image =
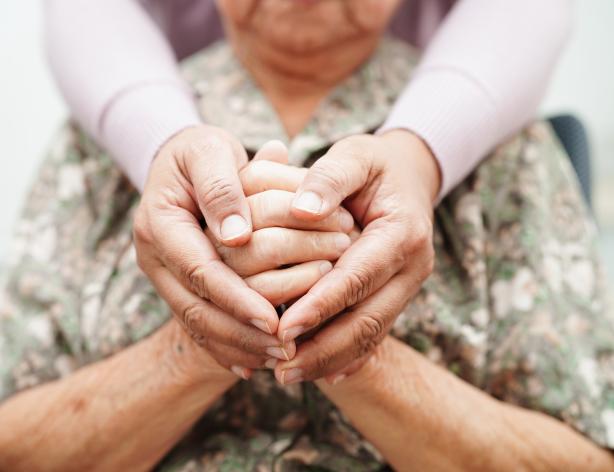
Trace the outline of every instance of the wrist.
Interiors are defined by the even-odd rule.
[[[395,372],[399,373],[395,366],[398,361],[398,349],[410,349],[389,336],[374,349],[373,353],[367,362],[355,373],[349,376],[341,382],[334,386],[322,379],[317,381],[318,386],[322,389],[324,393],[342,397],[347,399],[354,394],[362,396],[377,397],[382,393],[386,394],[389,385],[395,378]]]
[[[436,201],[441,190],[442,174],[439,162],[430,148],[424,140],[414,133],[408,130],[399,128],[390,130],[383,133],[379,136],[387,143],[389,147],[400,150],[399,154],[400,158],[404,160],[413,167],[414,171],[420,176],[419,182],[423,183],[432,204]]]
[[[168,154],[174,155],[178,157],[189,157],[207,150],[207,147],[217,148],[222,143],[227,144],[230,149],[240,152],[243,148],[234,136],[229,132],[221,128],[201,123],[193,123],[185,126],[174,133],[167,138],[157,152],[155,158]]]
[[[204,387],[209,387],[213,384],[224,390],[228,388],[238,381],[238,377],[231,372],[221,366],[209,355],[205,349],[195,343],[175,320],[170,320],[159,331],[156,336],[151,338],[154,358],[159,365],[179,388],[189,390],[198,390]]]
[[[199,125],[200,119],[191,90],[183,84],[172,81],[166,82],[142,83],[121,91],[113,98],[104,111],[98,124],[98,136],[137,189],[142,192],[154,157],[169,139],[185,128]]]
[[[247,162],[245,151],[239,141],[229,132],[221,128],[204,124],[192,124],[184,127],[168,137],[156,153],[149,169],[145,187],[153,182],[168,181],[173,173],[169,171],[169,165],[174,168],[178,166],[184,178],[179,179],[189,193],[192,193],[191,169],[195,160],[208,159],[212,155],[229,153],[238,156],[244,156]]]

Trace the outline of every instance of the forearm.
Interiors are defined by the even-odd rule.
[[[399,99],[382,129],[404,128],[412,131],[425,140],[439,161],[443,176],[441,196],[445,195],[469,174],[492,148],[534,118],[560,54],[570,31],[572,12],[571,0],[544,0],[537,2],[526,0],[459,0],[445,19],[428,45],[409,85]]]
[[[180,76],[176,59],[168,40],[143,8],[135,0],[83,0],[76,2],[69,0],[47,0],[45,4],[45,43],[52,72],[72,114],[83,128],[108,150],[137,188],[142,189],[150,163],[160,146],[171,136],[184,128],[199,123],[199,118],[190,89]]]
[[[609,452],[598,447],[567,426],[548,416],[501,403],[433,364],[407,346],[394,339],[387,339],[374,359],[359,372],[334,387],[322,381],[317,385],[348,417],[357,429],[377,447],[391,465],[399,470],[593,470],[597,471],[614,470],[614,460]]]
[[[12,397],[0,406],[0,470],[22,471],[147,470],[160,460],[212,403],[234,384],[236,377],[204,362],[192,370],[182,367],[198,347],[179,334],[174,321],[169,323],[152,336],[108,359],[84,368],[64,379],[38,387]]]

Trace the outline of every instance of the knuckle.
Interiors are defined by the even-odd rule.
[[[431,221],[427,219],[425,220],[416,220],[406,231],[402,242],[403,246],[402,254],[404,259],[403,264],[407,265],[409,256],[416,256],[415,258],[422,262],[416,265],[415,272],[420,280],[424,280],[430,276],[434,268],[435,261],[435,257],[432,238],[433,231]]]
[[[331,356],[325,353],[320,353],[316,356],[315,361],[315,366],[316,372],[322,373],[322,372],[326,371],[332,360]]]
[[[284,255],[287,251],[291,242],[291,235],[290,231],[284,228],[274,227],[276,228],[268,228],[266,232],[268,236],[263,240],[264,244],[260,243],[256,244],[256,256],[265,263],[277,266],[284,264]]]
[[[259,293],[264,294],[268,301],[275,306],[279,305],[285,301],[285,296],[289,291],[289,286],[290,282],[284,277],[271,277],[264,280],[259,285],[259,289],[256,289]]]
[[[219,257],[228,265],[232,267],[232,264],[234,260],[234,255],[239,249],[224,246],[216,242],[215,247]]]
[[[260,223],[261,227],[268,227],[275,223],[278,218],[279,213],[282,213],[279,209],[280,203],[278,191],[268,190],[263,192],[256,194],[249,198],[252,215],[252,218]]]
[[[363,314],[356,322],[353,334],[354,346],[356,346],[358,356],[361,357],[373,351],[385,333],[385,324],[383,320],[383,317],[376,313],[371,314]]]
[[[148,274],[149,272],[148,258],[142,254],[137,245],[136,250],[136,262],[137,266],[143,273]]]
[[[368,296],[372,291],[374,283],[373,279],[366,269],[361,269],[355,268],[352,270],[346,270],[345,275],[344,306],[347,307],[354,305]]]
[[[266,274],[256,274],[258,275],[248,277],[244,279],[248,286],[253,290],[264,296],[270,292],[269,288],[272,285],[269,276]]]
[[[258,161],[251,161],[248,166],[245,167],[243,171],[250,179],[258,180],[266,177],[270,170],[270,161],[264,161],[260,160]]]
[[[240,177],[243,188],[250,189],[252,193],[256,194],[264,190],[265,186],[263,181],[267,173],[267,167],[268,163],[265,161],[252,161],[240,171]]]
[[[141,214],[143,213],[136,213],[132,231],[137,265],[143,272],[148,273],[149,266],[148,262],[151,262],[151,247],[153,243],[153,240],[149,222],[146,217]]]
[[[373,141],[374,137],[370,135],[358,135],[349,137],[338,142],[331,148],[336,154],[338,153],[364,166],[368,167],[369,163],[373,162],[376,156],[373,150]]]
[[[417,247],[422,248],[430,245],[432,240],[432,225],[428,219],[428,221],[422,220],[418,220],[416,223],[413,231],[414,235],[414,242]]]
[[[136,243],[143,244],[147,244],[151,243],[151,239],[152,233],[150,223],[145,211],[140,206],[137,212],[136,212],[133,224],[133,237]]]
[[[316,378],[321,376],[325,374],[332,362],[334,357],[333,353],[322,343],[318,342],[316,338],[312,339],[318,346],[316,352],[318,353],[314,356],[312,368],[313,368],[312,377]]]
[[[432,224],[430,218],[424,217],[426,218],[419,218],[413,219],[411,224],[408,229],[409,233],[408,239],[410,242],[414,250],[420,250],[431,244],[432,240]]]
[[[400,248],[399,256],[406,260],[409,255],[428,251],[432,244],[432,237],[433,231],[430,219],[417,219],[409,221],[405,220],[398,223],[399,229],[394,233],[395,235],[391,243]]]
[[[204,208],[212,209],[214,211],[220,211],[225,208],[229,208],[235,206],[239,201],[239,196],[235,191],[235,186],[226,178],[218,176],[213,176],[201,193],[199,199]]]
[[[427,257],[425,264],[422,265],[423,269],[420,274],[421,280],[425,280],[431,275],[434,270],[435,265],[434,250],[431,245],[429,247]]]
[[[243,330],[237,328],[232,331],[229,337],[229,344],[244,352],[252,352],[254,349],[254,337],[252,333],[248,330]]]
[[[365,156],[365,152],[372,137],[365,135],[357,135],[341,140],[334,144],[331,148],[336,153],[342,154],[351,158],[361,159]]]
[[[324,187],[337,194],[339,194],[339,190],[347,187],[350,180],[350,176],[347,167],[343,165],[343,163],[334,159],[330,159],[326,161],[317,161],[322,163],[318,166],[317,163],[310,169],[310,177]]]
[[[202,306],[198,303],[194,303],[186,306],[181,313],[181,319],[186,331],[195,342],[201,346],[206,346],[208,336],[206,323],[204,317],[202,317]]]
[[[239,355],[233,363],[235,365],[239,365],[251,369],[259,369],[264,367],[266,360],[263,356],[249,355],[245,354],[243,355]]]
[[[304,240],[301,247],[304,252],[312,257],[317,257],[327,253],[331,253],[337,255],[335,233],[331,232],[309,232],[304,234]]]
[[[216,133],[207,133],[203,134],[200,134],[197,139],[190,140],[184,145],[186,146],[185,150],[192,156],[197,157],[215,154],[227,148],[227,146],[224,139]]]
[[[231,363],[227,357],[227,356],[219,354],[219,353],[215,351],[208,348],[207,349],[208,353],[212,356],[216,363],[221,367],[229,371],[231,370]]]
[[[334,301],[330,299],[326,299],[325,297],[319,297],[317,298],[312,298],[313,303],[311,313],[310,311],[309,317],[305,324],[306,328],[315,328],[320,326],[330,317],[336,314],[332,312],[331,307],[337,307]]]
[[[215,267],[212,267],[213,262],[210,262],[203,265],[189,265],[182,271],[186,274],[186,278],[191,291],[197,294],[200,298],[208,300],[210,299],[210,294],[207,273],[210,272],[215,273]]]

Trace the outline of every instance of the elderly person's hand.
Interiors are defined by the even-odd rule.
[[[294,301],[308,291],[321,277],[332,269],[332,264],[350,245],[349,233],[356,237],[354,219],[348,211],[341,207],[322,220],[316,221],[304,221],[292,215],[291,209],[294,192],[306,174],[306,169],[287,166],[288,155],[285,146],[277,141],[270,141],[263,146],[250,164],[240,172],[240,179],[252,213],[254,231],[252,239],[242,247],[230,248],[214,242],[222,260],[233,270],[245,279],[247,284],[276,306]],[[278,347],[266,349],[269,358],[265,360],[265,367],[274,367],[277,359],[287,361],[294,356],[296,348],[293,340]],[[264,359],[241,364],[249,368],[258,368]],[[248,378],[252,369],[247,369],[241,377]],[[220,363],[227,366],[229,360],[221,358]],[[208,229],[206,233],[213,242],[213,236]]]
[[[280,320],[278,334],[284,343],[293,340],[303,333],[321,325],[335,315],[343,313],[301,345],[294,360],[277,365],[277,378],[286,383],[329,376],[331,381],[338,380],[355,370],[387,333],[394,320],[432,271],[434,256],[432,245],[432,208],[441,183],[436,159],[423,142],[413,134],[399,129],[380,136],[353,136],[338,142],[309,171],[297,191],[293,206],[293,215],[306,221],[318,221],[326,218],[342,204],[349,209],[362,229],[362,235],[339,260],[333,270],[312,287],[309,292],[288,309]]]
[[[221,345],[240,346],[242,351],[262,353],[274,344],[271,336],[259,336],[250,325],[269,335],[277,331],[278,317],[274,307],[266,298],[250,288],[246,282],[222,262],[210,240],[204,234],[201,227],[203,217],[214,240],[226,245],[235,246],[246,243],[250,239],[252,229],[249,204],[241,188],[238,171],[247,164],[247,155],[240,143],[229,133],[215,127],[202,126],[184,130],[165,144],[153,162],[135,219],[134,236],[139,265],[169,304],[179,320],[199,343],[206,340],[214,355]],[[200,315],[205,305],[218,315],[205,318]]]
[[[252,218],[254,232],[249,242],[241,247],[229,248],[217,241],[215,230],[208,225],[204,234],[199,225],[195,207],[189,207],[189,192],[185,192],[183,201],[177,196],[182,187],[175,188],[175,193],[157,192],[149,196],[153,202],[140,205],[143,211],[152,211],[152,233],[161,244],[160,248],[175,242],[171,238],[181,241],[180,251],[167,255],[154,252],[154,257],[141,262],[159,292],[169,304],[176,316],[197,343],[206,348],[219,363],[243,378],[248,378],[252,369],[263,367],[272,358],[289,361],[295,354],[295,342],[280,343],[279,339],[267,333],[273,333],[277,324],[277,313],[274,320],[250,320],[256,327],[251,326],[236,307],[258,313],[259,305],[253,305],[254,295],[271,306],[282,304],[302,295],[324,274],[332,268],[330,261],[335,261],[351,243],[347,234],[353,227],[353,217],[342,207],[322,220],[310,222],[294,217],[290,210],[294,193],[282,189],[289,184],[274,172],[267,176],[278,190],[263,191],[252,187],[260,185],[257,179],[245,191],[247,206]],[[204,249],[209,259],[205,264],[207,272],[199,273],[204,281],[217,280],[219,293],[195,284],[187,287],[177,281],[170,267],[176,259],[184,262],[186,266],[178,267],[180,275],[191,263],[196,267],[198,258]],[[153,163],[162,166],[160,174],[153,170],[150,182],[160,179],[163,184],[171,185],[181,181],[187,170],[180,167],[199,166],[197,156],[161,155],[158,159],[169,159],[171,163]],[[254,175],[253,166],[259,169],[257,162],[265,158],[272,161],[287,159],[285,147],[276,141],[263,147],[255,158],[256,162],[242,171],[240,175]],[[289,268],[279,269],[290,264],[296,264]],[[156,247],[152,244],[148,249],[152,251]],[[221,306],[230,306],[227,311]],[[224,280],[230,285],[224,287]]]

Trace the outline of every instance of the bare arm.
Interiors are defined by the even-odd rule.
[[[403,343],[392,338],[387,338],[371,360],[357,373],[335,386],[319,380],[317,385],[348,417],[359,431],[376,446],[390,464],[397,470],[572,470],[595,471],[614,470],[614,458],[610,452],[597,446],[564,424],[546,415],[519,408],[496,400],[435,365]]]
[[[65,379],[18,394],[0,406],[0,470],[22,471],[147,470],[162,458],[214,401],[236,382],[236,376],[219,366],[205,350],[195,344],[176,321],[171,321],[149,338],[108,359],[82,369]],[[332,265],[326,258],[337,259],[339,237],[349,245],[349,238],[339,231],[354,223],[346,210],[340,210],[322,222],[304,224],[293,219],[287,211],[294,195],[290,192],[272,190],[283,185],[283,180],[302,178],[302,171],[274,162],[258,166],[247,166],[245,174],[253,183],[246,190],[254,217],[255,236],[247,246],[230,250],[218,247],[226,261],[245,278],[248,285],[276,305],[287,302],[308,290]],[[224,365],[241,377],[248,378],[250,369],[261,368],[268,358],[251,353],[246,354],[227,343],[239,339],[247,348],[270,339],[273,343],[266,351],[268,357],[286,358],[294,353],[294,347],[283,350],[275,337],[257,338],[259,331],[231,319],[234,323],[222,321],[222,314],[184,290],[177,290],[169,297],[182,299],[194,317],[193,322],[209,323],[207,330],[210,334],[217,327],[226,343],[217,342],[210,337],[202,342]],[[277,149],[273,146],[262,150],[254,161],[266,159],[266,154]],[[306,262],[275,271],[279,265],[298,262],[295,257]],[[172,292],[172,285],[164,278],[163,290]],[[265,192],[254,191],[253,186],[271,187]],[[281,179],[286,169],[290,176]]]
[[[84,368],[64,379],[38,387],[12,397],[0,406],[0,470],[23,471],[148,470],[162,458],[211,404],[238,380],[236,376],[216,365],[212,359],[186,335],[175,321],[171,321],[150,337],[108,359]]]

